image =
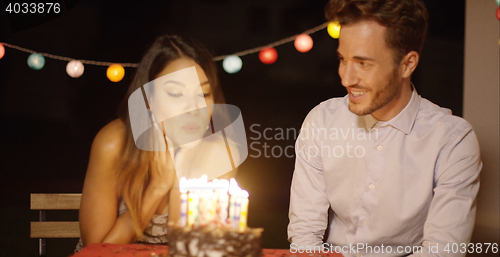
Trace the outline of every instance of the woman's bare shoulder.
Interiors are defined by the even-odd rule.
[[[119,162],[124,143],[126,130],[123,122],[117,119],[109,123],[100,130],[95,137],[91,148],[89,164],[87,170],[86,180],[85,184],[93,185],[100,184],[96,182],[102,181],[105,177],[106,180],[112,179],[114,175],[114,171],[118,162]]]
[[[125,125],[121,119],[115,119],[106,125],[99,131],[94,139],[92,148],[97,148],[96,150],[101,151],[99,150],[108,151],[119,151],[123,146],[125,139],[126,128]]]

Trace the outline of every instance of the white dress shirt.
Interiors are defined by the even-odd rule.
[[[452,251],[453,244],[469,243],[474,225],[477,193],[479,188],[479,174],[482,167],[478,142],[471,125],[462,118],[451,115],[451,111],[440,107],[420,97],[414,89],[408,105],[395,117],[387,122],[377,121],[372,115],[358,116],[348,110],[348,96],[330,99],[319,104],[307,115],[296,143],[296,161],[291,190],[288,233],[288,240],[296,246],[315,246],[322,245],[326,227],[330,225],[326,242],[335,246],[360,246],[353,251],[344,247],[342,253],[346,256],[406,256],[412,246],[422,246],[422,251],[411,256],[466,256],[458,251]],[[380,251],[382,244],[386,253],[375,253],[376,245]],[[331,213],[329,221],[328,211],[331,206]],[[447,243],[450,251],[446,252]],[[390,245],[392,252],[388,253]]]

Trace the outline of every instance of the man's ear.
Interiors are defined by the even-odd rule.
[[[417,66],[419,61],[419,54],[415,51],[411,51],[405,55],[402,59],[401,68],[402,66],[402,77],[404,78],[408,78],[410,77]]]

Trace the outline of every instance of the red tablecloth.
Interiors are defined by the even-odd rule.
[[[168,256],[168,247],[164,245],[152,245],[130,244],[112,244],[101,243],[97,244],[93,244],[86,247],[81,251],[72,257],[155,257],[155,256],[159,257]],[[289,249],[263,249],[263,257],[282,257],[321,256],[342,257],[342,255],[338,253],[323,253],[319,254],[301,253],[291,253]]]

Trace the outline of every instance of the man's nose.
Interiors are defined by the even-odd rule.
[[[342,66],[344,67],[339,68],[339,74],[341,78],[341,82],[343,86],[347,88],[348,87],[357,85],[359,82],[359,78],[353,63],[347,63]]]

